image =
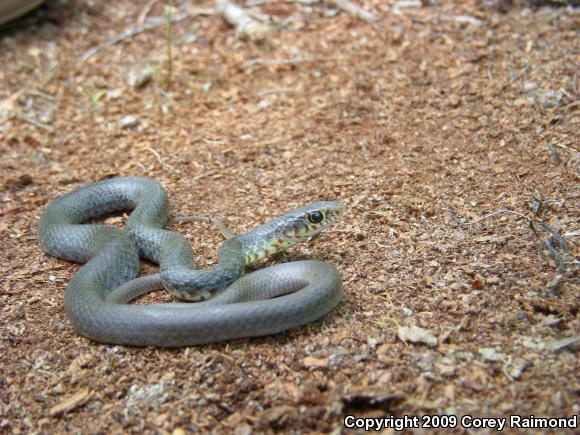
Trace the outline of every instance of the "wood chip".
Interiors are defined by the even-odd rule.
[[[49,414],[51,417],[60,416],[81,406],[88,402],[91,397],[91,393],[86,387],[77,393],[71,396],[60,403],[54,406],[49,410]]]
[[[429,330],[413,325],[409,327],[399,327],[397,330],[398,337],[404,342],[419,343],[425,344],[431,347],[437,346],[438,342],[437,338]]]
[[[324,368],[328,366],[328,361],[327,359],[323,359],[312,357],[305,357],[303,360],[303,364],[305,367],[312,368]]]

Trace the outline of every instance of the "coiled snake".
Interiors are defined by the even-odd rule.
[[[41,247],[48,254],[72,261],[86,263],[72,278],[65,291],[64,303],[66,312],[74,326],[80,333],[98,342],[142,346],[172,347],[194,345],[238,338],[273,334],[314,321],[328,314],[342,299],[342,287],[340,275],[334,266],[320,261],[298,261],[272,266],[242,277],[245,266],[307,239],[323,230],[343,213],[344,207],[337,202],[317,202],[289,213],[243,234],[229,238],[220,246],[218,265],[198,271],[192,267],[192,250],[185,238],[164,228],[170,220],[167,194],[158,182],[142,177],[124,177],[105,180],[84,186],[58,198],[48,206],[41,217],[38,229]],[[160,287],[161,282],[176,298],[205,301],[194,303],[126,304],[134,297]],[[132,210],[124,232],[109,226],[81,222],[121,210]],[[160,264],[160,275],[136,279],[140,256]],[[218,295],[208,300],[212,289],[218,289]]]

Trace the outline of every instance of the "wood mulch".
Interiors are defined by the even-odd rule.
[[[4,254],[0,259],[0,433],[236,432],[342,432],[344,416],[461,415],[491,416],[524,415],[567,417],[580,413],[578,366],[579,308],[579,139],[578,44],[579,14],[571,8],[531,7],[528,2],[439,1],[434,6],[373,0],[358,1],[380,21],[366,24],[321,2],[255,2],[251,10],[270,17],[273,32],[262,43],[240,40],[206,0],[195,5],[210,10],[198,15],[191,4],[177,1],[175,15],[192,14],[173,25],[172,79],[168,90],[167,31],[162,1],[100,2],[80,1],[54,2],[0,33],[0,249]],[[44,206],[56,196],[88,182],[118,175],[143,175],[159,180],[169,192],[174,214],[208,214],[225,218],[232,229],[242,232],[290,209],[317,199],[338,199],[348,206],[346,217],[319,237],[259,265],[302,258],[322,259],[336,265],[344,277],[345,301],[325,320],[276,336],[172,350],[101,345],[76,334],[63,311],[63,289],[79,266],[46,255],[38,248],[36,226]],[[221,238],[215,229],[204,223],[173,226],[190,239],[200,266],[213,264]],[[129,35],[122,33],[152,23],[160,25]],[[159,292],[150,301],[168,299]]]

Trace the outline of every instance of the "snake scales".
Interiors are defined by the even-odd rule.
[[[41,247],[48,254],[68,260],[86,264],[73,276],[65,291],[64,303],[66,312],[74,326],[81,334],[99,342],[140,346],[172,347],[194,345],[238,338],[273,334],[311,322],[328,314],[342,299],[341,277],[333,265],[317,261],[290,262],[259,270],[243,277],[244,266],[310,238],[330,225],[345,209],[337,202],[317,202],[292,212],[245,233],[226,240],[220,247],[218,265],[198,271],[192,267],[192,250],[186,240],[178,234],[164,229],[170,220],[167,194],[158,182],[142,177],[123,177],[101,181],[81,187],[56,199],[44,211],[38,228]],[[219,289],[217,296],[198,303],[127,304],[123,303],[158,286],[160,281],[178,299],[203,300],[211,297],[211,290]],[[132,210],[124,232],[106,225],[81,224],[88,220],[121,210]],[[139,269],[139,255],[160,264],[160,278],[135,278]]]

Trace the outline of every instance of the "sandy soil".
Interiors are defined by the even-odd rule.
[[[436,6],[395,8],[393,1],[368,0],[363,4],[381,19],[371,25],[317,2],[262,2],[252,10],[270,16],[273,33],[261,44],[239,39],[217,14],[196,15],[192,6],[177,1],[175,15],[192,14],[175,24],[170,88],[162,2],[136,1],[107,6],[100,2],[78,1],[49,5],[0,35],[0,137],[1,233],[0,432],[182,433],[193,432],[341,432],[344,416],[460,415],[489,416],[526,415],[568,417],[579,413],[578,343],[579,323],[578,235],[579,175],[578,12],[564,8],[530,8],[520,2],[489,7],[475,1],[439,2]],[[58,195],[91,181],[129,174],[156,178],[168,189],[174,213],[222,216],[235,231],[245,231],[293,207],[318,199],[338,199],[350,207],[344,219],[315,240],[259,265],[302,258],[322,259],[337,266],[344,277],[345,302],[325,320],[278,336],[172,350],[101,345],[75,333],[63,310],[63,289],[79,266],[43,254],[37,244],[36,225],[44,206]],[[201,267],[213,263],[221,235],[207,224],[182,224],[172,227],[190,239]],[[154,23],[160,26],[115,40],[125,31]],[[169,300],[160,292],[148,300]]]

